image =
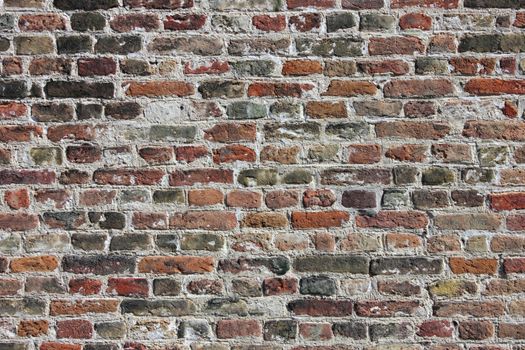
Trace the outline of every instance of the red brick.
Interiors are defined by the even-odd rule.
[[[423,42],[419,38],[412,36],[397,36],[399,37],[377,38],[371,38],[369,42],[368,50],[371,55],[413,55],[416,53],[423,53],[425,50],[425,46]]]
[[[356,225],[359,227],[382,228],[392,228],[401,227],[409,229],[420,229],[425,228],[428,224],[428,219],[425,213],[413,211],[381,211],[374,215],[370,216],[366,215],[356,215]]]
[[[104,57],[99,58],[85,58],[77,60],[78,71],[79,76],[101,76],[112,75],[116,73],[116,62],[112,58]]]
[[[87,339],[92,338],[93,334],[93,327],[90,321],[84,320],[65,320],[61,321],[56,321],[56,328],[57,338],[83,339]]]
[[[375,84],[371,82],[367,81],[359,81],[347,80],[343,81],[339,80],[332,80],[329,85],[328,90],[322,95],[327,96],[336,96],[351,97],[361,95],[373,95],[377,93],[377,88]]]
[[[335,7],[335,0],[287,0],[287,3],[288,9],[307,8],[307,7],[324,8],[331,8]]]
[[[429,7],[434,8],[453,9],[458,8],[459,4],[459,0],[393,0],[391,4],[391,8],[415,7]]]
[[[9,125],[7,126],[0,126],[0,142],[26,142],[30,141],[35,138],[43,136],[43,130],[41,126],[27,125]]]
[[[227,61],[215,60],[203,62],[196,61],[198,62],[186,62],[184,66],[184,74],[219,74],[228,72],[230,69],[229,63]]]
[[[23,188],[21,189],[13,190],[9,190],[5,192],[4,199],[7,205],[12,209],[16,210],[29,207],[30,203],[29,193],[27,189]]]
[[[237,161],[252,162],[256,162],[256,155],[255,151],[251,148],[243,145],[228,145],[221,148],[213,150],[213,159],[214,163],[218,164],[227,163],[232,163]]]
[[[10,267],[11,271],[16,273],[25,272],[50,272],[55,270],[58,266],[58,259],[54,256],[34,256],[30,257],[15,258],[11,259]]]
[[[494,274],[497,272],[498,262],[496,259],[483,258],[467,259],[459,257],[450,258],[449,263],[451,271],[456,274],[463,274],[467,273],[474,274]]]
[[[429,79],[427,80],[394,80],[389,82],[385,85],[383,90],[386,97],[400,98],[401,97],[422,97],[426,98],[433,97],[441,97],[454,95],[455,91],[454,86],[449,80],[443,79]]]
[[[525,209],[525,192],[506,192],[504,193],[493,193],[488,196],[490,203],[491,208],[496,211],[509,210]]]
[[[36,215],[24,213],[0,213],[0,229],[10,231],[24,231],[31,230],[37,228],[39,223],[38,218]]]
[[[211,272],[214,268],[214,259],[211,257],[176,256],[148,256],[150,257],[145,257],[140,260],[138,266],[138,271],[142,273],[169,274],[199,274]]]
[[[133,31],[139,29],[147,31],[151,31],[159,28],[160,22],[157,15],[153,14],[131,13],[129,14],[117,15],[110,20],[110,25],[112,29],[118,32],[128,32]]]
[[[228,193],[226,197],[226,202],[227,206],[232,207],[245,208],[249,209],[250,208],[259,208],[262,203],[262,197],[261,193],[249,191],[239,190],[233,190]]]
[[[47,334],[49,329],[49,325],[48,321],[44,320],[23,320],[18,324],[17,335],[24,337],[36,337],[43,336]]]
[[[281,15],[274,16],[264,15],[257,15],[252,18],[252,22],[255,28],[267,32],[276,32],[283,31],[286,27],[286,17]]]
[[[117,311],[119,303],[119,300],[115,299],[83,299],[81,300],[52,300],[50,304],[50,309],[49,313],[51,316],[66,315],[81,315],[94,313],[99,314],[113,313]]]
[[[503,263],[504,269],[506,273],[525,273],[525,258],[506,258]]]
[[[381,158],[381,146],[376,144],[356,144],[348,146],[348,162],[354,164],[369,164],[378,163]]]
[[[184,161],[190,163],[200,158],[206,157],[208,154],[208,149],[204,146],[183,146],[175,148],[176,159],[179,161]]]
[[[266,278],[263,282],[263,291],[264,295],[268,296],[279,295],[286,295],[293,294],[297,293],[298,289],[298,283],[297,279],[290,277],[291,278],[278,277],[273,278]]]
[[[87,278],[77,278],[69,280],[70,293],[74,294],[89,295],[99,294],[101,290],[102,282],[99,280]]]
[[[107,293],[111,294],[115,294],[121,296],[148,297],[149,288],[147,279],[141,278],[110,278],[108,281]]]
[[[399,25],[401,29],[405,30],[409,29],[413,29],[430,30],[432,26],[432,18],[423,13],[409,13],[400,17],[399,21]]]
[[[215,189],[196,189],[188,191],[188,204],[195,206],[206,206],[218,204],[222,204],[224,196],[221,190]]]
[[[202,28],[205,24],[207,19],[206,15],[192,14],[175,14],[173,15],[168,15],[164,21],[164,28],[168,30],[197,30]]]
[[[122,83],[127,96],[138,97],[151,97],[174,96],[180,97],[193,95],[195,91],[193,85],[189,83],[180,81],[151,81],[145,82],[130,81]]]
[[[138,212],[133,213],[132,222],[133,227],[138,230],[147,230],[151,229],[158,230],[166,230],[168,227],[168,219],[167,214],[163,213],[154,213]]]
[[[525,94],[525,80],[507,80],[491,78],[477,78],[469,80],[464,87],[465,92],[476,95],[483,96],[497,95],[508,94]]]
[[[38,32],[47,31],[51,31],[66,30],[66,23],[65,18],[58,14],[26,14],[19,17],[18,23],[20,30],[25,31],[34,31]]]
[[[518,121],[500,120],[502,121],[476,120],[467,120],[463,130],[463,136],[471,138],[490,139],[521,141],[525,141],[525,123]]]
[[[70,344],[55,342],[43,342],[40,346],[39,350],[81,350],[83,345],[79,344]]]
[[[256,320],[242,319],[237,320],[219,320],[217,323],[216,334],[219,339],[228,339],[244,337],[262,337],[262,328],[260,322]]]
[[[16,119],[22,117],[26,115],[28,110],[26,105],[21,103],[13,102],[4,102],[0,103],[0,119]]]
[[[295,29],[300,32],[307,32],[315,30],[320,28],[321,22],[321,15],[317,13],[302,13],[302,14],[291,16],[289,20],[290,27]]]
[[[454,327],[450,321],[444,320],[430,320],[426,321],[419,325],[419,329],[418,330],[417,335],[423,337],[438,337],[443,338],[452,337],[454,332]]]
[[[359,67],[364,73],[374,75],[382,75],[386,74],[399,75],[406,75],[409,71],[409,65],[405,61],[397,60],[382,60],[380,61],[372,61],[360,62],[358,65]]]
[[[307,83],[277,83],[257,82],[249,85],[248,90],[248,96],[253,97],[266,97],[270,96],[279,97],[295,97],[297,98],[302,97],[304,92],[312,90],[314,87],[314,85]]]
[[[292,226],[297,229],[329,228],[330,227],[341,227],[345,222],[349,220],[349,216],[348,212],[340,211],[324,211],[320,212],[292,212],[291,221],[292,219]]]
[[[319,61],[309,60],[288,60],[283,63],[282,73],[283,75],[302,76],[314,74],[322,74],[323,70],[321,63]]]
[[[204,138],[209,141],[225,143],[230,142],[251,141],[255,141],[256,137],[256,125],[249,123],[220,123],[215,125],[211,128],[204,131]]]

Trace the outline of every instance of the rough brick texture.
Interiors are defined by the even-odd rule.
[[[525,350],[525,38],[525,0],[0,0],[0,350]]]

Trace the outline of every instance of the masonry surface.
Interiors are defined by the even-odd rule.
[[[525,0],[0,0],[0,350],[524,350],[525,346],[525,99]]]

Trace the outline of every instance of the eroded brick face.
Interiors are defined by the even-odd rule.
[[[0,0],[0,350],[525,350],[525,188],[525,0]]]

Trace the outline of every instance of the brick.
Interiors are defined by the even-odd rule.
[[[335,0],[287,0],[287,5],[289,9],[305,8],[309,7],[322,8],[331,8],[335,6]]]
[[[432,18],[424,13],[409,13],[400,17],[399,21],[399,25],[401,29],[405,30],[414,29],[426,30],[430,30],[432,25]]]
[[[288,310],[295,315],[306,315],[316,317],[342,317],[352,315],[353,303],[347,300],[333,300],[311,299],[300,299],[298,300],[293,300],[288,303]]]
[[[420,53],[424,52],[425,48],[424,44],[419,38],[410,36],[401,36],[399,37],[391,37],[387,39],[383,38],[371,38],[369,44],[369,48],[368,48],[370,55],[412,55],[416,53]]]
[[[261,206],[262,200],[262,195],[257,192],[246,191],[240,190],[235,190],[228,193],[226,197],[226,204],[231,207],[252,208],[257,208]]]
[[[167,257],[158,256],[156,257],[146,257],[140,260],[138,266],[138,270],[143,273],[174,274],[190,274],[212,272],[214,264],[214,259],[210,257],[195,257],[189,256]]]
[[[379,137],[406,137],[418,139],[428,139],[437,140],[446,136],[450,131],[450,127],[447,123],[441,122],[426,122],[404,121],[395,121],[391,122],[381,122],[376,125],[376,132]]]
[[[227,339],[243,337],[262,337],[262,327],[260,323],[256,320],[220,320],[217,325],[217,337],[221,339]]]
[[[356,313],[358,316],[371,317],[391,317],[395,315],[396,317],[403,316],[409,316],[414,314],[418,312],[420,305],[418,301],[359,301],[356,305]]]
[[[192,85],[184,82],[173,81],[165,82],[157,82],[128,82],[123,84],[126,89],[126,94],[129,96],[147,96],[151,97],[158,96],[186,96],[194,94],[194,89]]]
[[[477,340],[481,340],[489,338],[494,335],[494,327],[491,322],[483,321],[461,321],[458,328],[460,338],[463,339]]]
[[[384,96],[397,98],[402,97],[424,97],[422,98],[449,96],[453,95],[455,90],[453,85],[449,80],[439,79],[435,79],[431,80],[397,80],[388,82],[384,88]]]
[[[486,259],[482,258],[474,259],[454,258],[450,258],[449,262],[452,272],[456,274],[472,273],[473,274],[495,274],[498,266],[497,260],[493,259]]]
[[[457,0],[394,0],[392,4],[391,3],[392,8],[417,7],[415,6],[427,7],[431,7],[447,9],[453,9],[458,7],[459,1]]]
[[[298,292],[298,281],[294,278],[281,278],[278,277],[274,278],[266,278],[263,282],[263,287],[262,285],[264,295],[270,296],[275,295],[281,295],[294,294]]]
[[[499,325],[498,332],[498,337],[502,338],[523,339],[525,336],[525,327],[522,323],[516,324],[508,323],[504,323]]]
[[[291,220],[292,220],[292,226],[299,229],[308,229],[326,227],[339,227],[345,222],[349,219],[348,213],[340,211],[327,211],[325,212],[293,212]]]
[[[282,70],[283,75],[301,76],[313,74],[319,74],[323,71],[321,63],[319,61],[307,60],[290,60],[285,62],[284,62]]]
[[[481,317],[496,317],[504,314],[504,304],[499,301],[471,301],[467,302],[443,302],[437,303],[434,307],[434,315],[440,317],[464,316]]]
[[[37,228],[39,224],[38,219],[35,215],[24,213],[0,213],[0,229],[8,231],[24,231],[31,230]]]
[[[431,259],[419,257],[414,257],[412,258],[385,258],[373,260],[370,266],[370,273],[373,275],[408,274],[440,274],[443,270],[443,264],[441,259]]]
[[[144,297],[148,296],[148,289],[149,291],[148,282],[146,279],[136,278],[111,278],[108,281],[107,293],[111,294],[115,294],[121,296],[127,296]]]
[[[62,321],[58,321],[56,325],[57,337],[59,338],[82,339],[88,339],[92,337],[93,333],[93,326],[90,321],[84,320],[66,320]]]
[[[421,212],[408,212],[383,211],[371,216],[363,215],[356,216],[356,223],[358,227],[385,228],[389,228],[402,227],[412,229],[425,228],[428,223],[428,218]]]
[[[19,17],[18,25],[21,30],[26,31],[35,31],[39,32],[44,31],[50,31],[65,30],[65,19],[61,16],[57,14],[44,14],[40,15],[23,15]]]
[[[525,81],[521,80],[508,80],[484,78],[477,78],[468,81],[464,86],[464,90],[469,93],[476,95],[485,96],[491,95],[512,94],[525,94]]]
[[[58,267],[58,259],[54,256],[36,256],[32,257],[28,257],[11,259],[10,266],[11,271],[16,273],[27,272],[50,272],[54,270]]]
[[[159,28],[160,22],[158,18],[155,14],[140,14],[132,14],[118,15],[112,18],[109,24],[112,29],[118,32],[128,32],[133,31],[137,29],[147,31],[151,31]]]
[[[170,228],[189,229],[189,230],[196,229],[204,229],[218,231],[225,231],[230,230],[236,227],[237,223],[234,213],[230,212],[212,211],[189,211],[184,213],[176,213],[170,216],[169,223]]]
[[[113,59],[109,58],[98,58],[94,59],[79,59],[77,62],[78,68],[78,72],[80,76],[100,76],[111,75],[116,73],[116,63]]]
[[[55,74],[62,75],[69,75],[71,71],[71,60],[62,58],[55,58],[57,59],[49,58],[36,58],[31,61],[28,69],[31,75],[45,75],[49,74],[51,75]]]
[[[400,161],[417,162],[422,162],[426,160],[427,147],[423,145],[410,144],[389,148],[385,154],[386,157]]]
[[[102,283],[100,280],[85,278],[78,278],[76,279],[71,279],[69,282],[70,293],[74,294],[89,295],[99,294],[101,290]]]
[[[525,259],[521,258],[506,258],[508,259],[504,259],[503,265],[505,273],[524,273],[525,269]]]
[[[92,255],[88,256],[65,256],[62,260],[62,269],[65,271],[83,274],[87,274],[91,273],[95,274],[104,275],[119,273],[131,272],[135,270],[135,259],[123,256],[117,256]]]
[[[44,320],[24,320],[20,322],[18,327],[17,334],[23,337],[37,337],[42,336],[47,334],[49,329],[49,325],[48,321]]]
[[[29,193],[27,189],[20,189],[16,190],[12,190],[5,192],[4,199],[7,204],[10,208],[15,210],[24,208],[28,208],[30,203]]]
[[[436,337],[445,338],[453,336],[454,329],[453,325],[448,321],[426,321],[419,325],[419,329],[418,330],[417,335],[424,337]]]
[[[290,27],[300,32],[307,32],[316,30],[320,28],[321,24],[321,18],[319,14],[315,13],[304,13],[296,15],[290,17],[289,22]]]
[[[349,97],[361,95],[373,95],[376,93],[377,89],[376,85],[370,82],[360,81],[344,81],[335,80],[331,81],[327,91],[322,95],[331,96],[338,96]]]
[[[124,4],[132,8],[136,8],[159,9],[166,9],[168,10],[189,8],[193,7],[193,0],[171,0],[167,1],[163,0],[125,0]]]

